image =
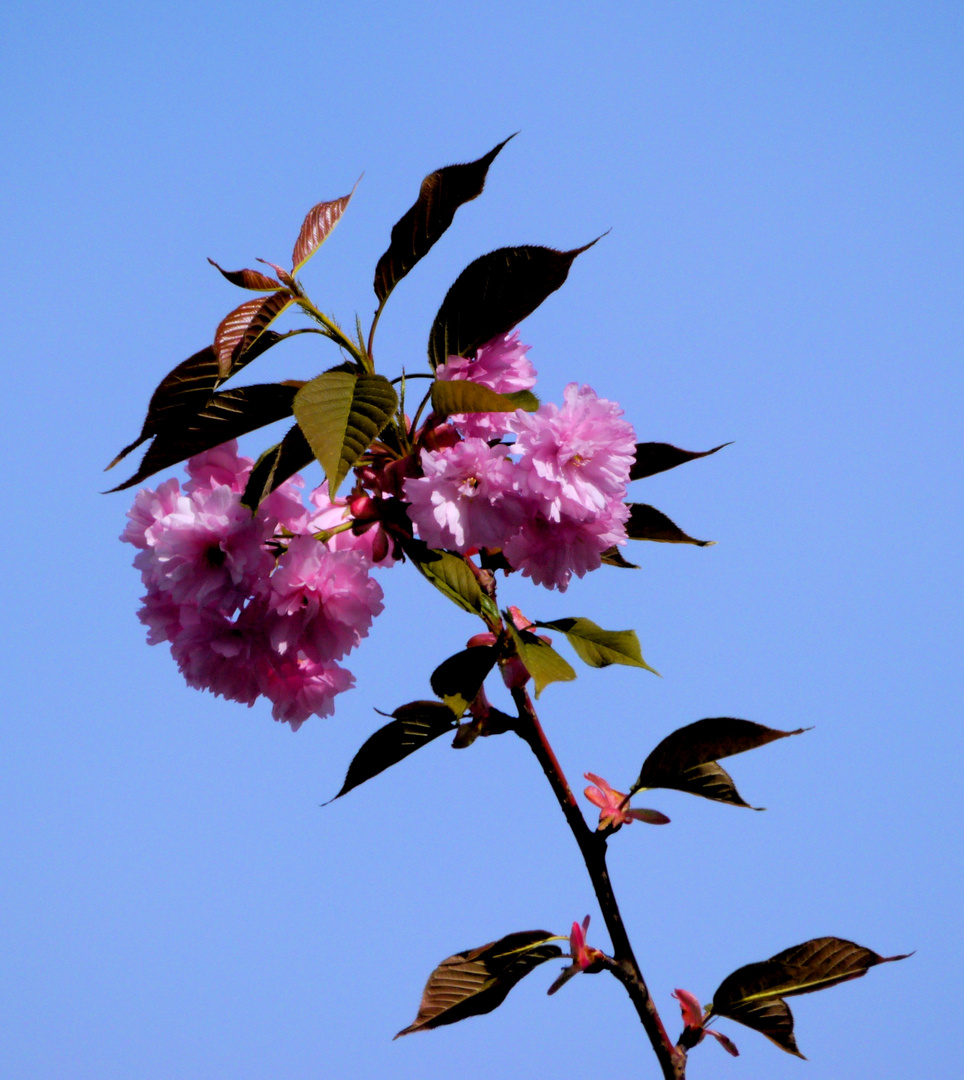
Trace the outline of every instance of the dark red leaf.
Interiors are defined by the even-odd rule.
[[[428,350],[433,370],[451,355],[470,356],[481,346],[498,335],[505,333],[530,314],[553,292],[565,282],[574,259],[594,244],[595,240],[583,247],[563,252],[544,247],[532,246],[500,249],[478,258],[462,272],[449,290],[435,319],[430,336]]]
[[[378,261],[374,279],[374,292],[382,305],[394,287],[431,248],[451,224],[459,207],[482,193],[489,165],[509,140],[507,138],[479,159],[470,163],[447,166],[431,173],[423,179],[417,200],[392,229],[389,248]]]
[[[187,422],[201,411],[219,385],[226,380],[220,376],[218,362],[212,346],[208,346],[177,366],[165,376],[152,395],[147,415],[138,438],[119,453],[107,468],[111,468],[141,444],[161,431]],[[268,330],[261,335],[252,347],[236,360],[226,378],[230,377],[286,336]]]
[[[484,681],[494,666],[498,657],[498,650],[490,645],[481,645],[468,648],[450,657],[435,669],[430,681],[433,692],[444,701],[456,716],[461,716],[478,694]]]
[[[548,943],[555,936],[547,931],[535,930],[507,935],[498,941],[448,957],[431,974],[425,987],[416,1020],[394,1037],[457,1022],[468,1017],[490,1012],[503,1002],[509,992],[525,975],[544,962],[562,955],[560,947]]]
[[[739,795],[732,780],[723,768],[717,764],[717,759],[743,752],[807,730],[781,731],[742,719],[724,717],[703,719],[673,732],[653,750],[644,763],[639,777],[631,789],[632,793],[644,788],[668,788],[687,792],[713,800],[746,807],[750,807]]]
[[[263,384],[230,390],[213,395],[198,414],[183,424],[172,425],[160,430],[145,454],[136,473],[111,491],[120,491],[132,486],[163,469],[291,414],[296,388],[279,384]]]
[[[906,958],[909,954],[885,957],[845,939],[820,937],[787,949],[765,961],[746,965],[725,978],[714,995],[710,1013],[731,1018],[761,1032],[787,1051],[801,1057],[793,1035],[793,1017],[782,998],[812,992],[863,976],[870,967]]]
[[[269,292],[278,290],[282,288],[282,284],[278,281],[252,269],[245,269],[234,271],[226,271],[212,259],[208,258],[209,263],[219,270],[228,281],[242,288],[255,291]]]
[[[289,478],[314,461],[314,454],[296,423],[286,434],[281,442],[263,453],[252,470],[241,499],[242,504],[255,511],[260,503]]]
[[[309,211],[304,220],[292,253],[292,274],[296,274],[321,245],[333,229],[348,206],[355,189],[345,196],[330,202],[320,202]]]
[[[684,532],[664,514],[649,505],[630,502],[630,517],[626,525],[627,534],[630,539],[655,541],[669,543],[685,543],[700,546],[712,546],[716,541],[705,541],[694,539]]]
[[[406,757],[442,734],[455,728],[456,722],[451,710],[447,705],[433,701],[417,701],[399,707],[391,714],[394,719],[376,732],[364,743],[351,762],[344,783],[333,801]]]
[[[271,322],[291,304],[293,298],[286,289],[269,296],[248,301],[229,313],[217,328],[213,346],[218,362],[218,371],[221,379],[226,379],[247,351],[252,348]]]
[[[705,452],[690,452],[665,443],[648,442],[636,444],[635,462],[630,471],[630,480],[645,478],[673,468],[687,462],[713,454],[731,443],[725,443]]]

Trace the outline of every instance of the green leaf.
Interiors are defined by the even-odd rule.
[[[433,692],[444,701],[457,718],[461,717],[477,696],[486,678],[494,666],[498,657],[498,651],[492,644],[470,647],[450,657],[434,670],[430,682]]]
[[[777,954],[768,960],[744,966],[725,978],[715,993],[708,1015],[729,1017],[764,1034],[784,1050],[801,1057],[794,1038],[792,1014],[781,998],[818,991],[863,976],[870,967],[906,958],[909,954],[885,957],[847,940],[834,937],[822,937],[808,941]]]
[[[292,259],[292,274],[296,274],[318,249],[333,229],[346,209],[355,189],[354,187],[348,195],[330,202],[319,202],[306,215],[293,250]]]
[[[450,552],[430,549],[421,541],[405,538],[401,543],[405,553],[423,575],[438,589],[456,604],[472,614],[482,615],[486,598],[474,574],[467,565],[464,557]]]
[[[462,272],[449,290],[438,312],[430,334],[428,350],[430,363],[434,369],[451,355],[470,356],[482,345],[498,335],[506,333],[536,309],[547,297],[564,283],[574,259],[597,241],[565,253],[545,247],[531,246],[498,249],[477,259]]]
[[[505,622],[521,659],[534,681],[536,700],[546,686],[554,682],[571,681],[577,677],[573,668],[551,646],[529,631],[518,631],[515,627],[510,615],[506,613]]]
[[[732,780],[716,759],[734,755],[807,730],[782,731],[742,719],[723,717],[703,719],[679,729],[663,740],[648,756],[629,794],[645,788],[667,788],[687,792],[713,800],[754,809],[763,809],[749,806],[738,793]]]
[[[502,396],[513,403],[514,409],[521,409],[526,412],[536,412],[542,403],[537,395],[530,390],[519,390]]]
[[[343,785],[331,802],[395,764],[439,736],[456,728],[456,721],[449,706],[433,701],[417,701],[399,707],[391,714],[394,719],[376,732],[363,744],[351,762]]]
[[[373,284],[378,301],[383,304],[395,286],[430,249],[451,224],[458,208],[481,194],[490,164],[509,140],[505,139],[477,161],[443,167],[425,177],[422,181],[418,198],[414,204],[393,227],[389,248],[378,261]]]
[[[690,452],[665,443],[648,442],[636,444],[635,461],[630,471],[630,480],[645,478],[673,468],[687,462],[714,454],[732,443],[725,443],[705,452]]]
[[[627,534],[630,539],[655,541],[669,543],[685,543],[700,546],[712,546],[716,541],[704,541],[695,539],[686,534],[665,515],[651,506],[645,504],[629,503],[630,517],[626,526]]]
[[[433,411],[440,417],[457,414],[488,412],[513,412],[519,407],[506,396],[500,394],[481,384],[465,380],[444,380],[436,379],[432,384],[431,398]]]
[[[448,957],[432,972],[426,985],[415,1021],[397,1034],[395,1038],[414,1032],[434,1028],[490,1012],[500,1005],[514,986],[531,971],[546,961],[562,956],[559,946],[549,944],[555,937],[547,931],[535,930],[510,934],[495,942]]]
[[[163,430],[175,427],[196,416],[205,406],[219,385],[279,341],[292,334],[281,335],[269,330],[241,357],[237,358],[228,376],[221,377],[217,357],[212,346],[207,346],[172,369],[155,389],[150,401],[147,414],[138,438],[122,450],[107,467],[108,470],[143,443]]]
[[[292,294],[285,289],[270,295],[249,300],[228,314],[219,325],[216,331],[213,347],[218,363],[218,372],[221,379],[225,379],[235,370],[238,363],[255,344],[273,320],[279,316],[293,301]]]
[[[397,406],[397,394],[389,381],[381,375],[356,375],[343,371],[329,371],[308,382],[295,396],[293,409],[296,418],[309,445],[325,471],[329,484],[329,497],[334,500],[338,488],[348,472],[368,449],[391,418]]]
[[[253,467],[240,502],[255,512],[262,501],[283,483],[315,460],[313,453],[297,423],[287,432],[282,441],[264,452]]]
[[[565,618],[547,622],[536,622],[538,626],[564,633],[580,659],[592,667],[601,668],[616,664],[643,668],[658,674],[642,657],[639,642],[635,631],[606,631],[590,620],[583,618]]]
[[[111,491],[120,491],[140,482],[155,473],[229,440],[290,415],[296,392],[295,387],[282,384],[263,384],[229,390],[213,395],[197,415],[181,424],[170,424],[161,429],[146,452],[136,473]]]

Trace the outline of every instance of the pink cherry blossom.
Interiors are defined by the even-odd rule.
[[[368,575],[369,562],[357,551],[333,551],[309,535],[293,538],[270,579],[268,604],[270,612],[282,617],[272,621],[269,632],[272,647],[280,654],[299,650],[315,664],[325,664],[344,656],[367,634],[374,617],[383,610],[381,587]]]
[[[479,347],[474,357],[469,358],[450,356],[436,371],[437,378],[444,381],[469,380],[487,387],[502,395],[532,388],[536,381],[536,371],[525,356],[530,347],[519,343],[517,331],[496,337]],[[474,413],[450,416],[450,421],[468,438],[475,437],[489,440],[501,437],[509,431],[509,413]]]
[[[303,657],[284,657],[275,659],[260,670],[259,689],[273,704],[272,716],[277,720],[288,723],[295,732],[309,716],[314,715],[324,718],[334,713],[334,696],[353,687],[356,680],[352,674],[335,663],[317,664]]]
[[[453,550],[461,553],[487,546],[500,547],[512,520],[517,517],[517,503],[512,494],[514,465],[506,456],[506,448],[501,446],[490,447],[483,439],[465,439],[449,449],[434,451],[423,450],[420,456],[424,477],[407,480],[404,485],[405,496],[410,504],[408,515],[417,527],[419,536],[429,547]]]
[[[631,424],[619,418],[624,414],[615,403],[597,397],[590,387],[569,383],[564,392],[565,405],[547,404],[531,415],[519,410],[511,415],[510,426],[518,435],[514,450],[522,455],[518,466],[526,475],[526,490],[532,496],[539,496],[543,501],[542,512],[550,520],[558,522],[564,514],[578,521],[604,511],[609,504],[624,497],[631,467],[635,459],[635,435]]]
[[[615,790],[601,777],[587,772],[583,776],[594,785],[586,788],[584,793],[587,799],[600,809],[599,821],[596,830],[616,832],[623,824],[631,824],[634,819],[652,824],[668,824],[670,819],[658,811],[645,809],[629,809],[629,796]]]
[[[238,447],[237,440],[231,440],[193,457],[186,463],[186,470],[190,478],[184,489],[187,494],[206,489],[212,489],[219,486],[226,486],[238,494],[243,492],[254,463],[250,458],[238,455]]]
[[[614,500],[606,506],[604,512],[580,520],[563,515],[553,523],[536,509],[540,502],[521,501],[522,525],[503,545],[503,552],[510,565],[538,584],[565,592],[574,573],[579,579],[602,564],[602,553],[611,547],[626,542],[625,524],[630,512],[622,501]]]

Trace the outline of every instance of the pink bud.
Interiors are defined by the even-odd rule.
[[[490,632],[484,632],[473,635],[467,642],[467,647],[470,648],[480,646],[491,646],[496,642],[497,638],[495,634]]]
[[[703,1012],[701,1004],[693,994],[683,989],[676,989],[672,996],[677,999],[680,1004],[684,1026],[692,1028],[702,1028],[703,1022]]]
[[[525,686],[530,677],[529,671],[518,657],[513,657],[502,662],[500,668],[503,681],[508,689],[520,689]]]

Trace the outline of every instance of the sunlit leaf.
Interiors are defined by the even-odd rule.
[[[535,696],[538,700],[545,687],[554,682],[571,681],[577,677],[572,666],[549,645],[536,635],[528,631],[520,631],[516,629],[510,616],[506,614],[506,626],[515,643],[520,658],[534,680]]]
[[[275,292],[283,287],[280,282],[258,271],[251,269],[243,269],[235,271],[226,271],[212,259],[208,258],[209,263],[217,269],[228,281],[237,286],[248,290],[266,292]]]
[[[447,166],[431,173],[423,179],[417,200],[392,229],[389,248],[378,261],[374,279],[374,289],[379,301],[383,304],[394,287],[429,250],[450,225],[458,208],[481,194],[489,166],[506,143],[508,138],[475,162]]]
[[[535,625],[563,633],[579,657],[590,666],[600,668],[615,664],[638,667],[655,672],[642,657],[639,642],[635,631],[606,631],[590,620],[583,618],[565,618],[546,622],[539,622]]]
[[[242,504],[255,511],[260,503],[289,478],[314,461],[315,457],[299,426],[295,424],[286,434],[281,442],[265,451],[254,465],[241,499]]]
[[[346,209],[355,189],[347,195],[330,202],[319,202],[306,215],[293,250],[292,259],[292,274],[296,274],[318,249],[333,229]]]
[[[444,380],[436,379],[432,384],[431,398],[433,411],[439,418],[454,414],[462,414],[482,412],[511,412],[520,407],[508,397],[480,384],[466,380]]]
[[[476,577],[467,565],[464,557],[447,552],[430,549],[422,541],[407,539],[401,542],[405,553],[418,569],[431,583],[456,604],[472,614],[480,615],[485,608],[484,601],[488,599],[483,593]]]
[[[808,941],[779,953],[768,960],[741,967],[722,981],[713,998],[709,1014],[728,1017],[761,1032],[782,1048],[801,1057],[794,1038],[792,1014],[781,998],[817,991],[863,976],[870,967],[906,958],[909,954],[884,957],[851,941],[834,937],[822,937]]]
[[[802,733],[805,729],[782,731],[742,719],[724,717],[703,719],[679,729],[660,742],[645,761],[638,779],[631,789],[631,794],[643,788],[668,788],[687,792],[713,800],[740,806],[750,807],[738,793],[732,780],[723,768],[717,764],[717,759],[743,752],[789,736]]]
[[[477,259],[462,272],[449,290],[437,314],[430,334],[428,350],[430,363],[434,369],[451,355],[470,356],[482,345],[498,335],[506,333],[536,309],[547,297],[564,283],[574,259],[593,243],[565,252],[543,247],[531,246],[498,249]]]
[[[490,1012],[500,1005],[513,987],[527,974],[542,963],[563,955],[559,947],[549,943],[555,936],[546,931],[535,930],[510,934],[495,942],[448,957],[432,973],[426,985],[416,1019],[412,1024],[398,1033],[395,1037],[456,1022],[469,1017]]]
[[[645,504],[629,503],[630,517],[626,525],[627,534],[630,539],[655,541],[669,543],[685,543],[700,546],[712,546],[716,541],[705,541],[694,539],[680,529],[665,515],[651,506]]]
[[[197,415],[183,424],[169,426],[159,432],[146,452],[136,473],[111,491],[125,490],[159,471],[244,434],[290,415],[296,391],[294,387],[281,384],[262,384],[224,391],[213,395]]]
[[[380,773],[439,736],[456,728],[456,721],[448,705],[433,701],[417,701],[399,707],[392,714],[393,720],[377,731],[363,744],[351,762],[343,785],[332,801]]]
[[[498,650],[490,645],[470,647],[450,657],[434,670],[430,682],[433,692],[442,699],[457,717],[461,716],[478,695],[483,683],[498,659]]]
[[[246,302],[228,314],[219,325],[216,331],[213,348],[217,358],[219,375],[223,380],[235,369],[238,361],[253,347],[272,321],[280,315],[294,300],[288,290],[282,290],[265,297],[256,298]]]
[[[530,390],[519,390],[506,394],[502,395],[513,404],[514,409],[521,409],[526,412],[533,412],[537,411],[541,404],[539,397]]]
[[[665,443],[647,442],[636,444],[635,461],[630,471],[630,480],[645,478],[673,468],[687,462],[713,454],[732,443],[725,443],[704,452],[690,452]]]
[[[397,406],[397,395],[389,380],[379,375],[357,375],[342,371],[329,371],[313,379],[300,389],[294,400],[294,414],[312,450],[324,469],[329,483],[329,496],[333,500],[344,477],[368,449],[391,418]]]

